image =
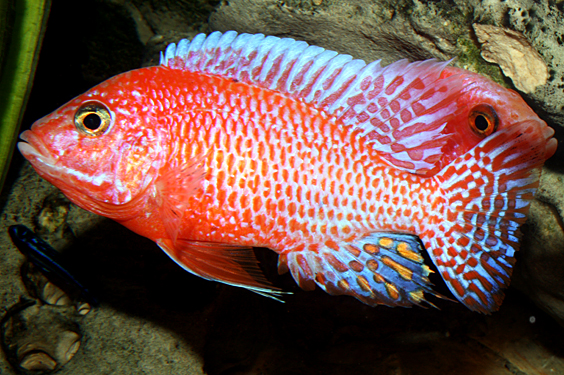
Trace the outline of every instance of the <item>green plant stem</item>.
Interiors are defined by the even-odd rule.
[[[0,8],[0,12],[5,12],[6,17],[0,16],[4,20],[13,15],[13,20],[0,28],[12,25],[11,32],[3,33],[8,38],[6,43],[2,43],[8,50],[0,50],[0,54],[4,54],[0,74],[0,190],[2,189],[17,138],[21,121],[32,84],[40,48],[50,7],[50,0],[0,0],[3,4]]]

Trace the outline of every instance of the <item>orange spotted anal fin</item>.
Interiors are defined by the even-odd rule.
[[[504,290],[509,284],[513,266],[515,261],[514,256],[519,247],[520,226],[525,222],[530,203],[537,188],[542,164],[555,150],[555,142],[548,143],[535,122],[501,130],[484,140],[467,153],[455,160],[435,177],[443,193],[444,208],[420,236],[441,275],[455,297],[470,309],[484,313],[488,313],[498,310],[504,296]]]
[[[334,116],[344,124],[358,130],[358,136],[366,137],[371,145],[393,166],[410,172],[424,175],[437,166],[450,135],[445,127],[449,117],[456,113],[458,106],[456,98],[462,81],[456,77],[440,78],[441,74],[448,63],[432,60],[410,63],[406,60],[401,60],[382,68],[379,61],[368,64],[361,60],[354,60],[351,56],[342,54],[288,38],[281,38],[259,34],[238,34],[232,30],[225,33],[198,34],[191,42],[185,39],[176,44],[171,44],[161,56],[160,64],[171,68],[216,75],[275,91],[312,105]]]
[[[280,301],[277,296],[285,293],[272,286],[264,276],[260,269],[252,248],[220,243],[193,241],[179,239],[174,243],[169,239],[161,239],[156,242],[172,260],[183,268],[193,274],[205,279],[219,282],[234,286],[246,288],[257,293]]]
[[[285,252],[280,257],[281,269],[288,267],[294,278],[303,289],[312,290],[316,284],[331,295],[350,295],[369,305],[406,306],[429,304],[435,306],[425,299],[424,293],[429,293],[441,297],[433,291],[428,276],[431,271],[425,264],[421,255],[422,247],[418,237],[409,234],[389,233],[374,233],[351,242],[344,242],[331,247],[323,246],[316,251]]]

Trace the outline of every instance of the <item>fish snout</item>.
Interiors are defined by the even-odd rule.
[[[536,139],[535,143],[540,144],[544,144],[545,153],[544,158],[545,161],[554,155],[556,151],[558,144],[557,139],[553,137],[555,133],[555,131],[552,127],[548,126],[545,122],[537,117],[536,119],[529,119],[522,121],[517,124],[520,127],[521,133],[528,133],[534,139]]]
[[[33,164],[37,162],[48,165],[53,165],[57,162],[55,158],[40,137],[35,134],[32,130],[26,130],[19,136],[23,142],[18,142],[17,145],[18,148],[24,157]]]
[[[545,142],[545,161],[554,155],[558,146],[558,142],[556,138],[554,138],[555,130],[549,126],[543,121],[542,136]]]

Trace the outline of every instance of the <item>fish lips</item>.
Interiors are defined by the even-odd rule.
[[[545,160],[553,156],[556,152],[558,146],[558,142],[556,138],[553,138],[555,131],[553,128],[545,124],[544,123],[544,127],[542,129],[542,136],[544,139],[546,143],[545,152]]]
[[[25,158],[33,165],[36,170],[40,170],[48,174],[54,174],[55,169],[54,166],[57,162],[56,158],[52,154],[40,137],[35,134],[32,130],[26,130],[19,136],[23,142],[18,142],[17,147]]]

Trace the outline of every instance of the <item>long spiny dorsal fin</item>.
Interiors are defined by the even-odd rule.
[[[391,165],[415,173],[426,174],[436,166],[448,137],[445,127],[448,117],[456,112],[457,104],[453,96],[459,91],[461,79],[440,79],[441,72],[448,63],[432,60],[410,63],[404,59],[382,69],[378,60],[368,65],[363,61],[296,40],[262,35],[238,34],[232,30],[223,34],[216,31],[209,35],[199,34],[191,42],[185,39],[169,46],[161,57],[161,65],[171,68],[216,75],[279,92],[312,105],[331,114],[346,126],[350,126],[369,139],[372,145]]]

